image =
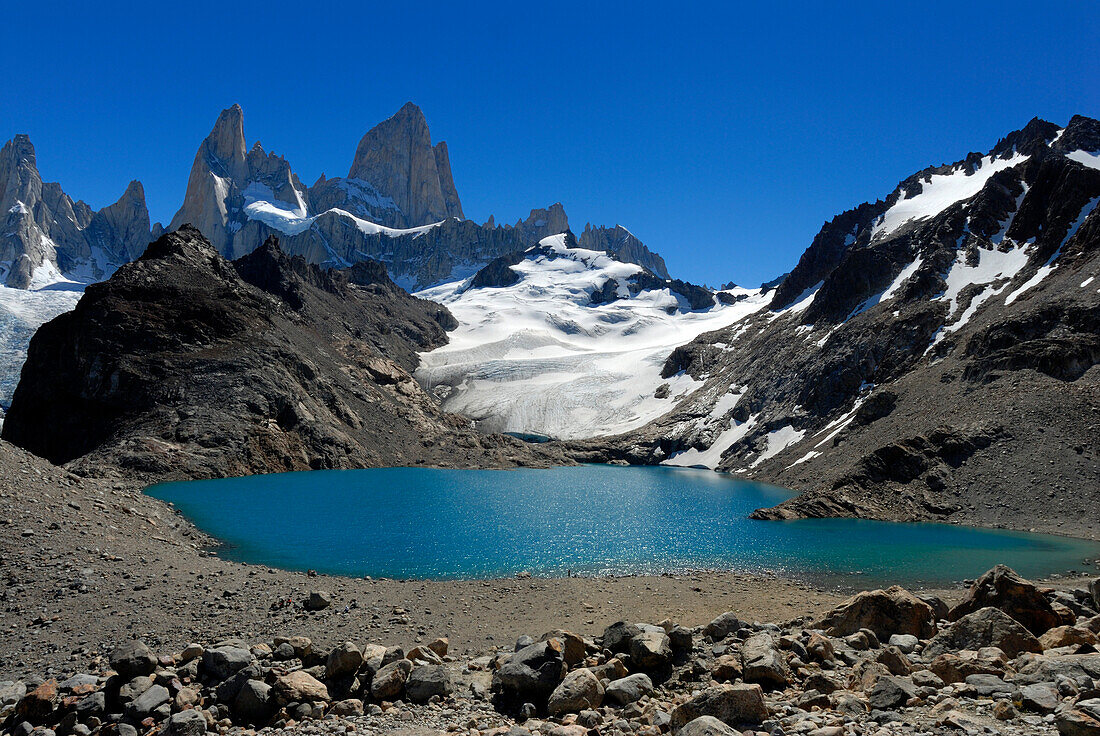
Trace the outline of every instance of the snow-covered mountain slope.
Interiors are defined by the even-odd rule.
[[[5,411],[9,405],[26,358],[27,347],[33,334],[38,327],[57,316],[74,308],[83,291],[78,284],[57,283],[40,289],[18,289],[0,285],[0,426],[2,426]]]
[[[1053,502],[1065,507],[1058,519],[1085,517],[1100,503],[1100,451],[1095,442],[1100,391],[1100,174],[1092,161],[1100,151],[1100,121],[1077,116],[1064,128],[1037,119],[998,142],[990,152],[913,174],[884,200],[858,206],[827,223],[765,308],[675,350],[666,364],[664,375],[685,374],[699,382],[671,411],[643,427],[578,450],[578,458],[704,466],[743,474],[806,492],[780,508],[760,513],[763,518],[843,515],[1030,525]]]
[[[617,260],[606,253],[579,248],[570,233],[547,237],[511,265],[503,266],[489,285],[481,286],[489,269],[470,279],[417,292],[417,296],[445,304],[459,322],[447,345],[424,354],[416,378],[443,399],[444,409],[474,417],[484,429],[574,438],[616,433],[644,425],[667,411],[702,382],[685,374],[662,377],[662,368],[670,351],[701,333],[725,327],[764,307],[770,297],[757,291],[724,292],[718,301],[681,282],[665,281],[637,265]],[[709,300],[712,306],[691,309]]]

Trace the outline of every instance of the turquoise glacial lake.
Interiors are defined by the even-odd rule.
[[[739,480],[706,470],[651,467],[582,466],[544,470],[452,470],[408,468],[306,472],[160,484],[146,490],[152,496],[172,503],[201,529],[222,541],[219,553],[228,559],[289,569],[355,576],[432,579],[504,577],[527,571],[534,575],[663,573],[699,569],[735,570],[802,577],[827,584],[944,584],[977,576],[998,562],[1007,564],[1026,576],[1037,577],[1070,570],[1096,570],[1084,561],[1100,558],[1100,544],[1062,537],[934,524],[904,524],[845,519],[821,519],[784,522],[755,521],[746,518],[754,509],[773,505],[791,496],[790,491]]]

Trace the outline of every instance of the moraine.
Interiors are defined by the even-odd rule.
[[[200,528],[224,542],[220,553],[230,559],[291,569],[312,569],[333,574],[401,578],[493,578],[528,572],[536,575],[665,573],[693,569],[729,569],[804,577],[831,584],[944,584],[978,575],[1000,561],[1031,577],[1081,569],[1085,560],[1100,557],[1100,544],[1070,538],[935,524],[900,524],[849,519],[821,519],[774,523],[747,519],[755,508],[774,505],[793,495],[788,491],[701,470],[648,467],[585,466],[545,470],[452,470],[409,468],[305,472],[159,484],[148,489],[149,495],[171,502]]]

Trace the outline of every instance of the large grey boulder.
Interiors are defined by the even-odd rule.
[[[164,736],[203,736],[207,728],[207,723],[201,712],[195,709],[188,709],[170,716],[162,732]]]
[[[233,705],[233,709],[237,718],[247,723],[258,725],[264,725],[270,718],[276,705],[272,686],[257,680],[248,680],[239,691]]]
[[[364,660],[363,654],[355,644],[349,641],[337,646],[329,653],[326,663],[326,677],[331,680],[353,674],[358,671]]]
[[[152,685],[130,703],[126,710],[128,715],[136,721],[140,721],[152,714],[154,710],[167,703],[171,700],[171,695],[166,687],[159,685]]]
[[[1013,658],[1024,652],[1042,652],[1042,645],[1026,628],[998,608],[986,607],[961,617],[933,638],[922,653],[924,657],[929,658],[962,650],[978,650],[984,647],[999,647],[1008,657]]]
[[[743,624],[737,616],[732,612],[726,612],[714,618],[704,629],[703,634],[707,637],[714,641],[720,641],[741,628]]]
[[[702,716],[711,716],[731,726],[745,726],[758,725],[768,718],[768,711],[760,685],[748,684],[734,685],[724,684],[708,688],[689,700],[676,707],[671,714],[671,729],[676,733],[690,722]]]
[[[157,660],[153,653],[143,641],[135,640],[122,645],[113,651],[110,658],[111,667],[116,671],[123,680],[131,680],[136,677],[151,674],[156,668]]]
[[[908,700],[917,696],[919,691],[910,678],[888,675],[879,677],[868,694],[868,701],[872,709],[881,710],[890,710],[905,705]]]
[[[223,646],[205,650],[202,657],[203,670],[210,676],[219,681],[224,680],[250,664],[252,660],[252,654],[246,649],[233,646]]]
[[[667,666],[672,661],[672,652],[670,639],[667,633],[660,631],[645,631],[631,639],[629,651],[634,668],[650,671],[660,669]]]
[[[629,653],[631,641],[643,632],[637,624],[621,621],[608,626],[605,630],[601,641],[604,648],[617,653]]]
[[[558,639],[551,639],[532,644],[513,654],[509,660],[494,674],[494,684],[503,691],[522,696],[544,697],[550,694],[565,677],[566,665],[564,661],[563,645]]]
[[[547,708],[550,715],[559,715],[597,708],[602,704],[604,696],[604,689],[600,682],[590,670],[581,668],[568,673],[563,680],[553,691],[548,699]]]
[[[792,676],[782,652],[778,650],[770,634],[765,631],[752,636],[744,642],[741,648],[742,668],[742,677],[746,682],[759,684],[769,689],[784,688],[790,683]]]
[[[740,736],[739,732],[712,716],[706,715],[697,718],[689,722],[682,727],[679,732],[679,736]]]
[[[434,696],[444,697],[452,692],[452,685],[450,677],[445,667],[440,665],[424,665],[413,668],[405,684],[406,695],[409,700],[416,703],[425,703]]]
[[[652,694],[654,687],[653,683],[649,676],[643,673],[638,673],[609,682],[605,694],[606,699],[620,705],[626,705],[636,701],[646,695]]]

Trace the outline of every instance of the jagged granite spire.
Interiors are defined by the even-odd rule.
[[[0,282],[15,288],[36,288],[66,277],[86,282],[105,278],[119,265],[143,250],[150,238],[148,213],[141,184],[133,181],[118,202],[97,213],[82,201],[74,202],[57,183],[44,183],[37,168],[35,149],[27,135],[21,133],[7,142],[0,151],[0,211],[4,218],[4,229],[0,239]]]
[[[451,175],[448,152],[445,143],[433,149],[426,119],[418,106],[409,101],[393,116],[372,128],[361,139],[348,175],[349,179],[370,182],[380,195],[391,199],[404,216],[404,226],[411,227],[428,224],[452,217],[463,217],[460,201]]]

